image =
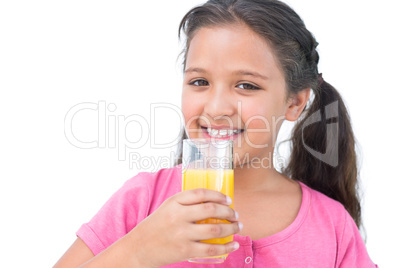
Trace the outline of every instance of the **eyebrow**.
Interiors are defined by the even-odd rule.
[[[196,68],[189,68],[185,70],[185,73],[190,73],[194,72],[203,73],[207,73],[207,71],[201,68],[194,67]]]
[[[235,70],[232,74],[238,75],[249,76],[253,76],[261,79],[268,80],[268,77],[261,74],[257,72],[254,72],[246,70],[237,70],[236,72]],[[190,73],[194,72],[206,74],[208,73],[205,69],[194,67],[196,68],[189,68],[185,70],[185,73]]]
[[[240,70],[235,72],[234,73],[234,74],[248,76],[252,76],[260,78],[264,80],[268,80],[268,77],[261,74],[257,72],[255,72],[244,70]]]

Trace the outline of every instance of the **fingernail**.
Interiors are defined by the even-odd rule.
[[[229,205],[233,204],[232,203],[232,199],[228,196],[226,196],[226,203]]]
[[[239,219],[239,215],[237,211],[235,211],[235,219],[238,220]]]
[[[238,222],[238,225],[240,232],[243,228],[243,224],[240,222]]]
[[[235,242],[233,245],[233,249],[235,250],[239,249],[239,243]]]

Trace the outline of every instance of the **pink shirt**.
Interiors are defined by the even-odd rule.
[[[300,210],[294,222],[284,230],[271,236],[256,240],[252,240],[247,236],[234,235],[234,239],[239,242],[241,248],[230,254],[223,264],[210,265],[194,264],[187,262],[176,263],[164,267],[270,267],[313,268],[340,267],[348,268],[355,267],[377,267],[369,258],[365,245],[353,220],[341,204],[314,190],[301,183],[303,197]],[[77,234],[96,255],[108,247],[127,233],[161,205],[165,199],[181,191],[181,165],[168,169],[163,169],[155,173],[141,173],[126,182],[107,202],[89,223],[83,224]]]

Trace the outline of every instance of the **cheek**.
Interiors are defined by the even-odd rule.
[[[266,128],[269,123],[271,116],[270,111],[266,108],[268,107],[267,103],[261,103],[259,102],[257,103],[254,102],[247,105],[243,105],[242,110],[242,114],[241,116],[246,128],[249,129],[257,129]]]
[[[257,102],[253,102],[247,105],[243,105],[242,110],[242,114],[241,116],[244,123],[250,128],[265,129],[265,128],[274,129],[276,125],[280,124],[279,121],[283,122],[284,116],[284,105],[277,102],[272,101],[268,102],[259,101]]]
[[[195,98],[194,99],[194,94],[190,94],[184,91],[183,90],[182,97],[182,110],[181,108],[184,117],[185,123],[186,128],[190,127],[194,127],[197,121],[195,118],[201,114],[203,109],[203,105]]]
[[[245,137],[248,145],[252,147],[259,148],[265,148],[268,146],[274,146],[276,134],[279,130],[281,122],[282,122],[280,114],[281,114],[277,108],[273,103],[268,103],[259,103],[248,107],[244,107],[243,112],[242,119],[247,129],[246,133],[247,137]]]

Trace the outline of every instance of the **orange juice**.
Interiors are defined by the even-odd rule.
[[[233,170],[229,169],[213,170],[215,169],[186,169],[183,174],[182,189],[183,191],[188,190],[199,188],[204,188],[213,190],[218,191],[232,198],[233,201],[233,191],[234,174]],[[200,242],[219,244],[224,244],[233,241],[233,235],[227,237],[223,238],[218,238],[206,240]],[[230,223],[226,220],[214,219],[207,219],[196,223]],[[229,207],[233,208],[233,202]],[[227,254],[226,255],[220,256],[225,258]]]

